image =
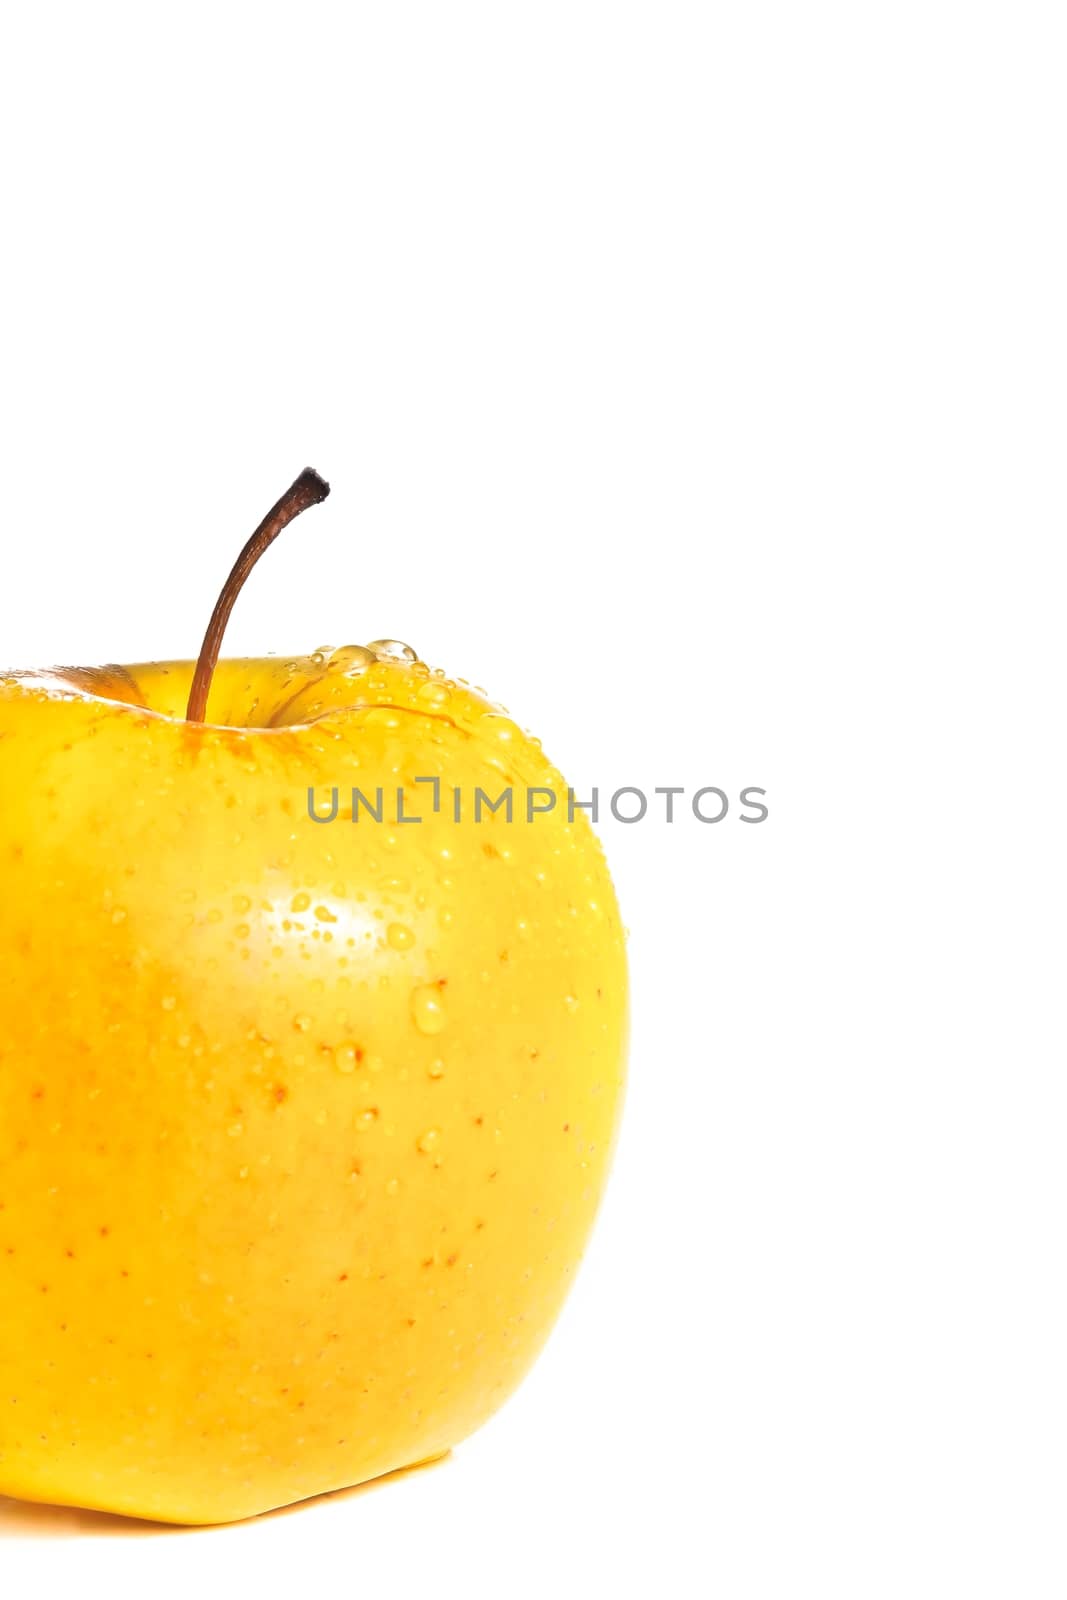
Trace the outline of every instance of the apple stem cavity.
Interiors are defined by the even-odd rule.
[[[330,494],[330,486],[313,468],[306,468],[294,481],[268,513],[242,549],[220,593],[203,640],[191,686],[185,719],[192,723],[204,723],[211,684],[218,661],[223,636],[236,600],[251,571],[265,551],[292,520],[311,506],[322,502]]]

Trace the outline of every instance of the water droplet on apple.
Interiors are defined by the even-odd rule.
[[[338,648],[332,652],[327,665],[330,672],[345,675],[355,675],[364,671],[374,663],[375,657],[370,649],[357,645],[346,645]]]
[[[447,704],[450,698],[450,692],[443,684],[429,679],[421,685],[417,692],[416,698],[422,704],[434,708],[440,708]]]
[[[447,1023],[441,992],[437,985],[422,985],[414,990],[411,999],[411,1008],[413,1020],[419,1031],[427,1035],[434,1035],[443,1031]]]
[[[362,1128],[366,1129],[372,1127],[378,1119],[379,1113],[377,1108],[369,1108],[360,1113],[357,1119],[357,1125]]]
[[[335,1063],[339,1071],[345,1074],[350,1074],[355,1071],[359,1057],[358,1047],[353,1044],[347,1043],[335,1047],[334,1055]]]
[[[294,896],[291,902],[290,908],[293,912],[297,913],[305,911],[310,907],[311,903],[310,895],[302,892]]]
[[[410,646],[400,641],[392,639],[380,639],[374,641],[369,645],[368,649],[373,652],[379,661],[413,663],[418,660],[417,652]]]
[[[579,1008],[579,1000],[572,994],[567,994],[564,998],[564,1004],[567,1010],[572,1014],[576,1012]]]
[[[415,942],[415,936],[411,929],[401,923],[391,923],[387,930],[387,941],[391,948],[398,951],[408,950]]]
[[[428,1154],[436,1152],[440,1142],[440,1130],[432,1128],[422,1134],[417,1141],[417,1148],[421,1153]]]
[[[482,722],[485,733],[499,742],[505,744],[522,737],[520,728],[509,718],[494,711],[489,711],[483,714]]]
[[[437,1080],[443,1077],[445,1072],[445,1062],[438,1058],[431,1062],[427,1070],[428,1076],[432,1079]]]
[[[324,667],[326,662],[329,647],[323,647],[315,650],[311,655],[310,660],[313,666],[320,668]]]
[[[368,726],[374,726],[394,729],[401,726],[401,718],[399,713],[390,706],[381,705],[370,708],[363,716],[363,725]]]
[[[305,1015],[301,1015],[294,1018],[293,1025],[296,1030],[302,1032],[306,1032],[310,1029],[311,1023],[311,1019]]]

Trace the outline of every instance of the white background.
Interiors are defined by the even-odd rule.
[[[507,1410],[441,1468],[230,1530],[175,1532],[0,1502],[0,1583],[8,1594],[291,1593],[298,1582],[387,1597],[645,1593],[746,1598],[1062,1596],[1067,1585],[1067,1185],[1063,1029],[1063,587],[1065,371],[1064,78],[1062,7],[1021,3],[350,5],[9,5],[0,28],[0,446],[3,464],[0,654],[6,666],[191,654],[236,547],[305,462],[332,480],[334,496],[282,538],[241,597],[226,649],[291,651],[392,635],[489,690],[538,733],[576,786],[765,786],[769,821],[602,827],[631,935],[634,994],[632,1088],[612,1186],[580,1282],[543,1360]]]

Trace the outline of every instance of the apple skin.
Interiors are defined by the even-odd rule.
[[[220,663],[204,726],[181,721],[193,663],[8,675],[0,688],[0,1493],[178,1523],[230,1522],[445,1453],[487,1419],[515,1388],[543,1345],[572,1280],[603,1192],[621,1106],[627,1033],[625,936],[601,847],[582,813],[568,822],[563,782],[536,744],[479,693],[433,674],[420,662],[353,648],[301,658]],[[516,786],[517,818],[432,815],[429,776],[465,793]],[[345,820],[351,786],[404,790],[412,825]],[[560,798],[553,812],[522,820],[522,786],[550,787]],[[315,785],[324,813],[331,786],[341,789],[341,816],[327,826],[308,819],[307,790]]]

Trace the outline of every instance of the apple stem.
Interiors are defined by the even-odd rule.
[[[212,679],[218,662],[223,635],[237,597],[252,569],[265,551],[292,520],[307,508],[324,500],[330,493],[330,486],[314,469],[306,468],[294,481],[264,518],[241,551],[218,598],[203,640],[191,686],[185,720],[196,724],[204,721]]]

